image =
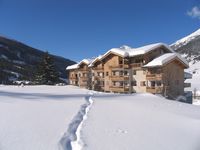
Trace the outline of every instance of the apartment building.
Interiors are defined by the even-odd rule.
[[[184,74],[184,69],[188,68],[188,64],[186,60],[176,53],[168,46],[162,43],[158,43],[136,48],[132,48],[127,46],[123,46],[119,48],[115,48],[111,49],[104,54],[94,59],[83,59],[80,63],[67,67],[67,70],[69,70],[69,78],[70,84],[94,90],[99,91],[110,92],[123,93],[146,92],[165,95],[165,96],[176,97],[179,95],[183,95],[185,86],[190,86],[190,84],[184,84],[185,77]]]

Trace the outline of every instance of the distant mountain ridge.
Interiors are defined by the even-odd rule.
[[[198,29],[198,30],[187,36],[177,41],[171,45],[171,48],[177,52],[183,55],[184,55],[184,56],[189,62],[193,64],[199,61],[200,61],[200,29]]]
[[[33,77],[36,70],[36,67],[43,57],[45,52],[29,46],[18,41],[1,36],[0,37],[0,84],[3,83],[10,83],[15,80],[29,80],[29,81],[33,80]],[[55,65],[60,74],[61,79],[62,78],[67,78],[66,76],[66,72],[65,68],[68,66],[76,63],[73,61],[59,56],[51,55],[55,61]]]

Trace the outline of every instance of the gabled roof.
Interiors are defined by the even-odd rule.
[[[164,54],[152,60],[152,61],[142,67],[153,67],[162,66],[174,59],[180,60],[179,61],[187,68],[189,67],[188,62],[178,54],[176,53],[168,53]]]
[[[89,66],[87,67],[91,67],[98,61],[100,61],[107,57],[110,54],[114,54],[118,55],[122,57],[131,57],[139,55],[142,55],[147,53],[151,51],[153,51],[160,47],[163,47],[170,52],[172,52],[169,54],[174,54],[174,51],[167,45],[163,43],[154,43],[156,44],[152,44],[136,48],[132,48],[128,46],[125,45],[119,48],[113,48],[108,51],[103,55],[101,55],[97,57],[94,59],[84,59],[74,66],[75,65],[69,66],[68,65],[67,70],[73,69],[77,69],[78,68],[80,64],[84,63]],[[177,56],[179,55],[175,56],[180,59],[187,67],[188,65],[187,61],[183,60],[182,60],[181,56]],[[156,59],[154,59],[156,62],[157,57]]]
[[[81,64],[84,63],[87,65],[90,65],[91,61],[92,63],[94,59],[84,59],[78,63],[67,67],[66,70],[69,70],[78,69]]]
[[[94,59],[90,64],[88,67],[92,67],[96,62],[102,58],[102,55],[100,55]]]
[[[166,49],[170,52],[174,52],[169,46],[163,43],[154,43],[156,44],[152,44],[136,48],[132,48],[128,46],[125,45],[119,48],[113,48],[108,51],[103,55],[99,57],[96,58],[90,65],[90,67],[93,66],[93,65],[96,61],[101,60],[105,58],[110,54],[112,53],[118,55],[122,57],[131,57],[139,55],[145,54],[151,51],[155,50],[160,47],[164,47]]]
[[[112,53],[118,55],[122,57],[128,57],[129,56],[129,52],[132,48],[128,46],[123,46],[119,48],[113,48],[108,51],[103,55],[102,56],[100,60],[105,58],[107,56]]]
[[[93,62],[94,59],[84,59],[78,63],[79,65],[83,63],[86,63],[84,64],[88,65],[92,62]]]
[[[168,50],[170,51],[168,52],[174,52],[169,46],[163,43],[154,43],[156,44],[152,44],[137,48],[131,49],[129,53],[129,57],[131,57],[139,55],[145,54],[151,51],[155,50],[160,47],[163,47],[167,49]]]

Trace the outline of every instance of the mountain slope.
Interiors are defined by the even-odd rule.
[[[14,80],[27,80],[31,81],[32,80],[36,70],[36,67],[43,57],[45,52],[42,51],[31,47],[24,44],[20,42],[13,40],[0,36],[0,73],[1,71],[0,78],[0,83],[10,83]],[[51,55],[55,61],[55,65],[58,70],[60,74],[60,77],[65,78],[66,78],[66,73],[65,68],[69,65],[71,65],[75,63],[75,62],[65,58],[53,55]]]
[[[175,50],[177,52],[184,55],[189,62],[193,64],[199,61],[200,59],[200,29],[198,29],[198,30],[187,36],[177,41],[171,45],[171,48]]]
[[[177,41],[171,45],[171,48],[175,50],[175,51],[179,53],[187,59],[189,63],[190,67],[185,71],[193,74],[193,75],[192,79],[188,79],[185,81],[191,83],[191,88],[188,88],[188,90],[192,90],[197,89],[199,92],[200,90],[200,85],[198,81],[200,80],[200,29],[198,29],[198,30],[187,36]]]

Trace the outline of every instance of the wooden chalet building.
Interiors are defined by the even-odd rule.
[[[187,61],[179,55],[173,51],[170,47],[165,44],[161,43],[153,44],[137,48],[132,48],[125,46],[118,48],[114,48],[106,52],[105,54],[94,59],[83,59],[80,63],[67,67],[67,70],[69,70],[69,80],[70,84],[98,91],[110,92],[123,93],[146,92],[157,94],[160,94],[174,98],[180,95],[183,95],[185,86],[190,86],[190,84],[184,84],[184,69],[189,68]]]

